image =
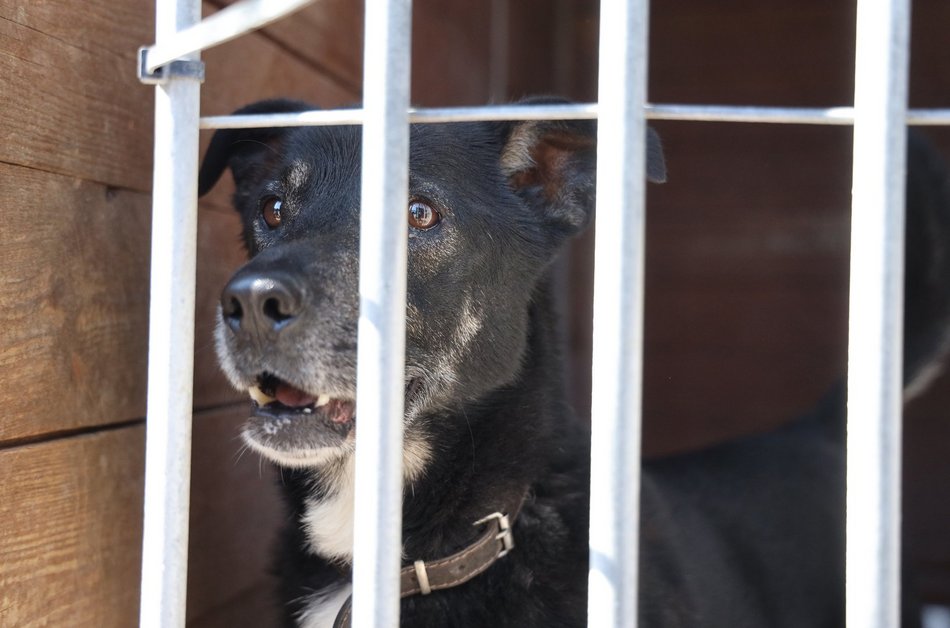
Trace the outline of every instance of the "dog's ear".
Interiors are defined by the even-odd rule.
[[[263,151],[272,149],[287,130],[286,128],[255,128],[251,129],[223,129],[215,132],[207,150],[199,172],[198,195],[202,196],[210,191],[228,165],[234,171],[241,161],[256,157]],[[273,113],[286,113],[312,110],[317,108],[302,101],[285,99],[275,99],[256,102],[235,111],[233,115],[243,115]]]
[[[571,233],[579,232],[587,226],[593,213],[596,175],[596,123],[588,120],[567,121],[528,121],[512,123],[506,127],[507,134],[501,156],[501,169],[516,192],[531,204],[543,209],[548,216]],[[662,184],[666,179],[666,167],[659,138],[654,129],[647,127],[647,180]],[[564,100],[549,98],[538,98],[524,101],[520,104],[566,104]]]

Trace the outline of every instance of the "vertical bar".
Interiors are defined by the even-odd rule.
[[[637,600],[642,363],[645,196],[645,111],[647,80],[648,3],[644,0],[621,0],[601,3],[600,40],[597,219],[595,259],[590,550],[588,625],[602,627],[634,627],[637,623]]]
[[[849,628],[897,628],[900,614],[900,506],[904,192],[905,187],[907,86],[910,0],[858,0],[857,29],[849,339],[847,497],[846,618]]]
[[[184,627],[185,621],[189,510],[197,213],[198,128],[200,84],[196,79],[173,78],[156,87],[151,274],[148,393],[146,439],[146,464],[140,626]],[[156,4],[156,42],[161,42],[200,20],[201,0],[158,0]],[[198,60],[198,53],[185,58]]]
[[[366,0],[364,106],[360,256],[360,315],[358,335],[358,358],[355,532],[353,595],[353,624],[355,628],[399,626],[399,575],[401,555],[402,477],[402,434],[404,402],[404,355],[405,335],[408,172],[411,0]]]

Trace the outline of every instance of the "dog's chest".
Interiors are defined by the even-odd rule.
[[[335,474],[334,481],[331,486],[326,487],[326,494],[321,497],[306,500],[305,509],[301,522],[312,552],[326,559],[351,561],[353,549],[354,495],[355,486],[353,458],[351,455],[341,467],[339,473]]]
[[[351,594],[352,588],[348,583],[335,589],[319,593],[311,597],[309,602],[297,617],[297,625],[301,628],[332,628],[335,619],[347,598]]]
[[[311,552],[325,559],[352,562],[353,546],[355,479],[355,457],[351,455],[342,461],[320,497],[313,497],[305,500],[305,509],[301,519],[301,526],[305,533]],[[417,439],[407,438],[404,444],[403,469],[404,482],[412,482],[423,474],[431,455],[429,444]]]

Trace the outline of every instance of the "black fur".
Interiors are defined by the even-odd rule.
[[[471,523],[498,508],[498,496],[531,488],[514,528],[516,549],[474,580],[452,589],[402,601],[402,626],[574,627],[586,624],[589,438],[566,402],[550,266],[564,241],[590,223],[595,175],[595,126],[587,121],[416,125],[411,132],[410,197],[423,199],[442,213],[443,221],[427,231],[411,231],[409,247],[406,440],[424,441],[430,453],[423,473],[405,484],[403,523],[404,556],[409,560],[442,558],[471,542],[478,532]],[[778,431],[700,452],[643,464],[640,614],[644,627],[843,626],[843,392],[837,388],[809,415]],[[356,127],[217,132],[200,173],[201,193],[207,192],[229,165],[236,179],[235,205],[244,220],[244,236],[251,260],[231,282],[262,278],[287,284],[301,305],[278,310],[294,324],[241,336],[221,326],[218,349],[232,382],[246,389],[265,372],[304,392],[351,399],[355,388],[360,130]],[[300,522],[313,502],[334,493],[353,435],[327,435],[325,426],[308,418],[274,434],[259,431],[272,418],[257,418],[244,435],[269,456],[325,446],[336,452],[327,463],[300,465],[283,473],[290,514],[278,566],[287,624],[348,577],[347,560],[316,555]],[[907,380],[925,367],[945,344],[950,206],[944,174],[930,150],[914,139],[911,148],[908,284]],[[261,221],[261,198],[282,198],[282,224],[271,230]],[[651,131],[648,174],[653,181],[666,178],[658,141]],[[265,100],[243,112],[304,110],[306,103]]]

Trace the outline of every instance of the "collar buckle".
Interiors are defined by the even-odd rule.
[[[499,532],[495,535],[495,539],[501,542],[502,547],[497,556],[498,559],[504,556],[514,547],[514,541],[508,516],[500,512],[495,512],[478,520],[472,525],[477,526],[492,522],[496,522]]]

